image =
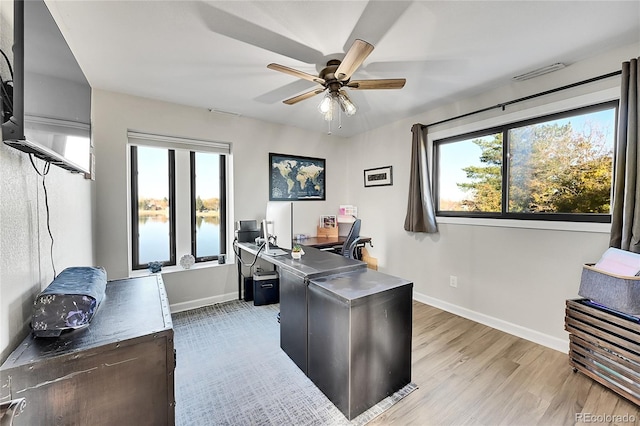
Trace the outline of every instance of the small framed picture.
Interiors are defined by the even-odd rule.
[[[392,177],[392,166],[388,166],[377,168],[364,170],[364,187],[379,186],[389,186],[393,184]]]
[[[323,228],[333,228],[337,226],[337,220],[335,215],[322,215],[324,216],[320,216],[320,227]]]

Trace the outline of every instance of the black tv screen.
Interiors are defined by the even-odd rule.
[[[2,124],[2,138],[6,144],[72,171],[89,173],[91,168],[91,137],[90,133],[91,113],[91,87],[43,0],[16,0],[13,4],[14,8],[13,25],[14,30],[13,53],[13,99],[3,104],[12,105],[11,118]]]

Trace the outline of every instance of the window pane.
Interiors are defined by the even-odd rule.
[[[614,108],[510,129],[508,133],[510,159],[509,164],[508,211],[516,213],[609,213],[614,139],[615,109]]]
[[[220,154],[195,152],[195,207],[195,252],[194,256],[198,259],[217,256],[221,253],[220,240],[220,213]]]
[[[502,198],[502,133],[498,133],[476,138],[446,143],[438,144],[439,171],[438,182],[438,210],[443,211],[478,212],[501,212]]]
[[[153,261],[170,261],[170,211],[169,206],[170,202],[169,181],[169,150],[140,146],[137,149],[137,162],[138,172],[137,176],[138,198],[138,243],[139,263],[144,264]]]

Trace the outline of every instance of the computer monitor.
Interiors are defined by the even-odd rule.
[[[263,225],[264,232],[271,236],[275,238],[275,244],[282,249],[292,250],[293,232],[293,202],[268,202],[266,212],[265,223]],[[271,248],[267,244],[267,249]]]

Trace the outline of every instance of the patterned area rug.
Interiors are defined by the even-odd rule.
[[[254,306],[251,302],[233,301],[174,314],[173,318],[175,337],[174,343],[177,354],[177,365],[175,373],[176,424],[185,426],[200,425],[363,425],[382,413],[418,387],[411,383],[350,422],[312,382],[298,368],[280,348],[279,343],[278,305]]]

